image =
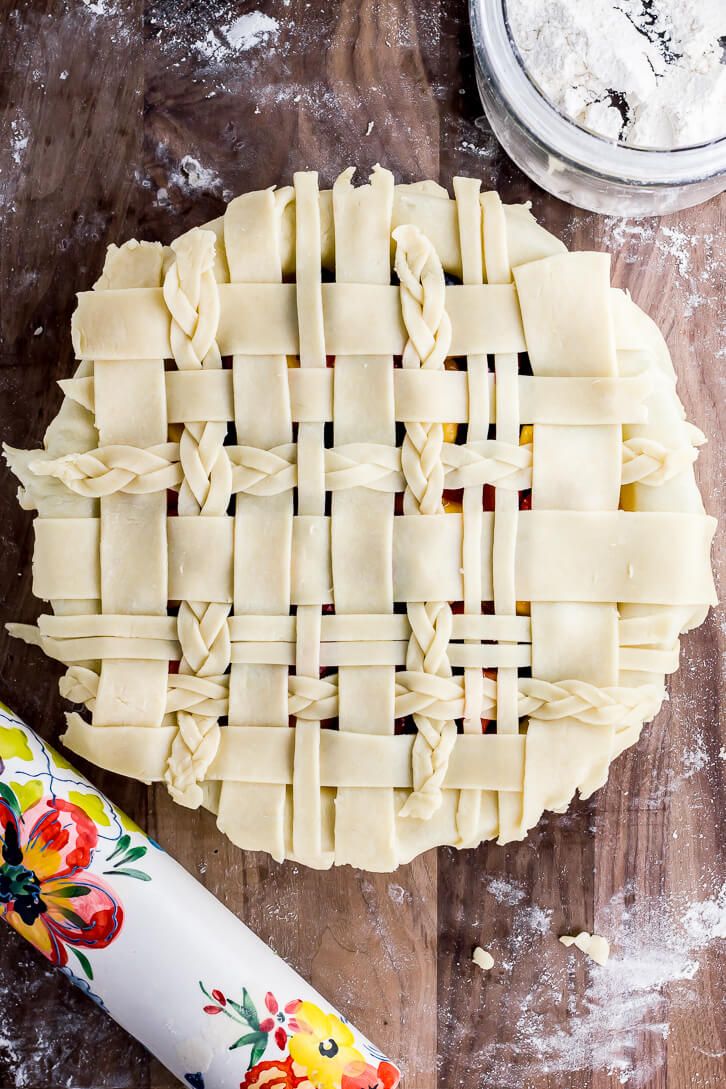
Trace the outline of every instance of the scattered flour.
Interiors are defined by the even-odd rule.
[[[662,237],[656,238],[656,245],[661,252],[675,258],[679,274],[684,278],[691,270],[691,250],[695,243],[694,236],[690,236],[680,229],[663,225],[659,233]]]
[[[254,47],[270,36],[278,33],[280,24],[276,19],[257,10],[239,17],[223,31],[231,47],[237,51],[243,51]]]
[[[709,766],[709,756],[702,735],[696,734],[693,745],[682,754],[682,770],[680,776],[681,780],[687,780],[699,773]]]
[[[690,318],[696,310],[701,306],[708,303],[709,299],[698,291],[694,291],[689,294],[686,300],[683,315],[684,318]]]
[[[513,880],[499,877],[489,879],[487,883],[487,890],[495,899],[500,904],[511,906],[517,905],[523,901],[527,894],[525,888]]]
[[[480,142],[476,142],[462,138],[457,145],[457,150],[475,155],[478,159],[487,159],[495,157],[499,154],[499,146],[493,139],[488,141],[484,139]]]
[[[203,165],[196,159],[190,155],[186,155],[180,160],[179,168],[169,174],[169,184],[188,192],[195,190],[208,190],[212,191],[221,187],[221,180],[217,172]]]
[[[195,44],[196,51],[207,60],[217,63],[222,63],[231,59],[234,55],[251,50],[262,44],[270,44],[279,32],[280,24],[278,20],[258,10],[240,16],[232,21],[210,30],[204,38]]]
[[[714,898],[703,901],[691,903],[682,917],[682,923],[695,949],[702,948],[715,939],[726,939],[726,881],[719,892]]]
[[[411,893],[406,890],[400,885],[392,883],[388,885],[388,896],[395,904],[401,904],[412,901]]]
[[[10,126],[11,134],[11,153],[14,164],[20,165],[29,142],[29,126],[21,119],[12,121]]]
[[[156,161],[159,167],[166,172],[165,184],[156,188],[156,202],[160,207],[173,208],[170,190],[174,190],[186,197],[207,194],[229,201],[234,195],[231,190],[226,188],[218,172],[204,165],[192,155],[184,155],[176,164],[171,157],[167,145],[159,143],[156,150]],[[137,170],[136,181],[143,188],[154,188],[152,179]]]
[[[660,265],[664,265],[666,261],[674,263],[679,276],[686,281],[692,274],[693,252],[699,244],[703,244],[706,258],[705,279],[715,278],[717,270],[713,257],[713,238],[696,232],[688,233],[683,229],[650,219],[632,220],[606,215],[596,220],[602,229],[603,245],[613,252],[621,255],[627,264],[645,263],[654,249]]]
[[[111,14],[111,6],[104,0],[81,0],[82,4],[91,14],[99,16],[105,16]]]
[[[551,926],[552,910],[544,909],[536,905],[530,907],[522,910],[518,917],[515,915],[515,922],[529,930],[533,934],[543,935],[549,932]]]

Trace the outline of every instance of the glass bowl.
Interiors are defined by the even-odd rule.
[[[726,189],[726,136],[697,146],[666,150],[632,147],[587,131],[558,110],[539,90],[524,67],[509,30],[506,13],[506,0],[470,0],[470,15],[479,92],[490,127],[509,156],[539,186],[568,203],[596,212],[625,216],[664,215],[702,202]]]

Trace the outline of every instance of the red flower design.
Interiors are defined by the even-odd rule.
[[[0,797],[0,846],[3,852],[0,867],[0,915],[55,965],[64,967],[68,960],[67,946],[104,949],[119,935],[123,922],[123,910],[110,887],[100,878],[86,873],[99,838],[96,825],[80,807],[59,798],[42,798],[22,814],[12,793],[8,791]]]
[[[352,1064],[350,1068],[343,1073],[341,1084],[341,1089],[397,1089],[400,1078],[399,1072],[393,1065],[386,1061],[382,1061],[376,1068],[368,1064]]]
[[[285,1060],[279,1060],[263,1061],[258,1063],[248,1071],[244,1079],[240,1084],[240,1089],[284,1089],[295,1089],[309,1083],[305,1071],[298,1067],[301,1073],[296,1073],[292,1058],[288,1056]]]
[[[298,1024],[290,1015],[300,1007],[301,999],[295,999],[287,1003],[281,1011],[280,1004],[274,994],[268,991],[265,996],[264,1003],[267,1010],[272,1016],[265,1018],[259,1025],[259,1031],[267,1034],[274,1033],[273,1038],[279,1050],[284,1051],[287,1046],[288,1034],[298,1031]]]

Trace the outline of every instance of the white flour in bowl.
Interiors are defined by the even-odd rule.
[[[506,7],[510,30],[527,72],[547,98],[562,112],[578,124],[598,134],[634,146],[666,149],[701,144],[726,135],[726,0],[507,0]]]

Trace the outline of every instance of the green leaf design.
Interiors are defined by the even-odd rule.
[[[120,860],[116,864],[117,866],[121,864],[126,865],[129,863],[137,861],[145,856],[148,850],[146,846],[139,846],[132,849]]]
[[[77,958],[84,972],[89,980],[93,980],[94,976],[92,967],[87,957],[74,947],[70,947],[72,951]]]
[[[229,1048],[230,1051],[246,1045],[252,1044],[257,1045],[259,1042],[261,1034],[255,1031],[244,1035],[234,1042]]]
[[[58,910],[65,919],[81,930],[87,929],[87,924],[83,918],[71,909],[63,906],[61,906]]]
[[[210,1001],[213,1001],[211,994],[207,990],[202,981],[199,981],[199,985],[202,992]]]
[[[0,783],[0,797],[7,803],[18,820],[20,819],[20,809],[18,801],[15,795],[11,789],[3,783]]]
[[[233,1009],[239,1016],[243,1022],[247,1023],[247,1017],[245,1011],[241,1005],[229,997],[227,1000],[227,1005]]]
[[[266,1034],[260,1034],[260,1038],[257,1043],[253,1048],[249,1060],[248,1069],[254,1067],[264,1054],[267,1046],[267,1038]]]
[[[255,1030],[259,1028],[259,1019],[255,1005],[251,998],[247,989],[243,987],[243,1004],[244,1014],[251,1027]]]
[[[129,848],[131,841],[130,835],[124,834],[119,839],[113,852],[108,857],[107,861],[110,862],[118,855],[122,854]]]
[[[48,894],[54,898],[61,898],[72,899],[81,897],[87,895],[91,890],[89,886],[78,884],[68,884],[57,889],[49,889]]]
[[[107,871],[103,871],[105,875],[112,876],[127,876],[131,878],[147,882],[152,880],[150,876],[144,872],[137,869],[114,869]]]

